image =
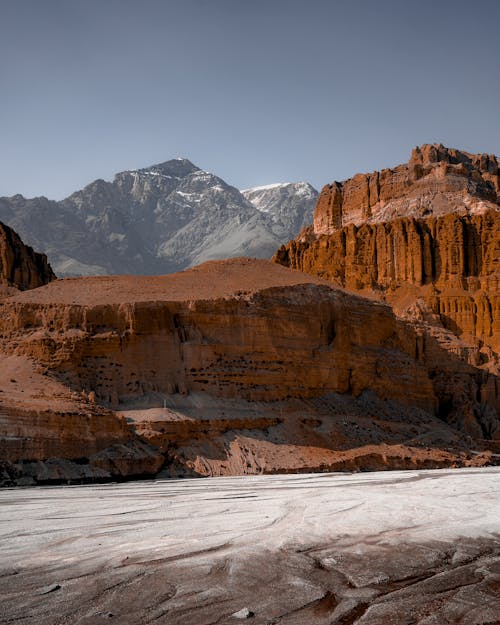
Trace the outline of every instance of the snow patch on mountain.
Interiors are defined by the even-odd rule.
[[[290,238],[294,237],[304,226],[312,223],[314,210],[319,193],[307,182],[299,182],[297,183],[281,183],[256,187],[242,191],[243,196],[249,201],[261,212],[271,217],[275,225],[275,232],[280,238],[285,237],[287,233],[296,232]]]
[[[248,189],[242,190],[241,193],[245,195],[247,193],[253,192],[264,191],[281,187],[285,187],[294,183],[273,183],[271,184],[253,187]]]

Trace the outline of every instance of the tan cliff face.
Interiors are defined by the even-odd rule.
[[[23,290],[39,287],[56,278],[48,262],[46,255],[35,252],[31,247],[25,245],[12,229],[0,222],[0,290],[0,297],[2,291],[6,291],[10,288],[15,288]]]
[[[164,460],[159,452],[133,434],[124,421],[116,416],[112,411],[97,404],[93,393],[77,392],[55,378],[48,369],[35,360],[0,349],[0,484],[31,484],[37,482],[83,481],[102,480],[151,475],[158,471]],[[31,247],[25,245],[12,229],[0,223],[0,299],[38,288],[56,279],[45,254],[35,253]],[[0,316],[4,310],[2,300],[0,302]]]
[[[30,484],[34,482],[87,481],[123,478],[135,475],[152,475],[163,465],[163,458],[155,449],[139,440],[130,430],[125,421],[108,409],[97,404],[93,394],[77,391],[60,382],[48,369],[32,359],[0,351],[0,483]]]
[[[500,222],[497,211],[489,211],[482,215],[463,215],[452,214],[427,219],[399,218],[393,221],[356,226],[352,224],[333,233],[313,240],[292,241],[276,253],[275,260],[286,266],[319,276],[348,289],[366,292],[371,290],[404,312],[404,304],[422,298],[429,312],[437,314],[443,325],[458,335],[471,340],[476,340],[498,352],[500,348],[500,296],[499,292],[500,258]]]
[[[314,227],[278,250],[273,259],[278,263],[319,276],[341,286],[390,303],[398,315],[450,331],[476,350],[476,364],[490,363],[490,370],[497,371],[500,348],[500,226],[499,215],[500,207],[498,158],[487,155],[475,155],[434,145],[425,145],[414,150],[408,164],[366,175],[359,175],[343,183],[334,183],[324,188],[315,211]]]

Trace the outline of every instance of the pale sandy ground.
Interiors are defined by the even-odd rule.
[[[242,622],[233,614],[248,609],[247,623],[301,625],[391,625],[500,624],[500,468],[428,471],[262,476],[141,482],[121,484],[0,490],[0,622],[46,625],[117,623],[122,624],[219,625]]]

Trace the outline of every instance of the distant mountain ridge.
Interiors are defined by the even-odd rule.
[[[208,260],[239,256],[271,257],[277,247],[296,235],[303,224],[311,222],[318,194],[308,183],[289,183],[240,191],[215,175],[198,168],[186,158],[178,158],[145,168],[117,173],[112,182],[98,179],[58,203],[43,197],[27,199],[20,195],[0,199],[0,219],[15,229],[27,243],[46,252],[53,268],[58,276],[124,273],[139,274],[157,274],[174,272]]]

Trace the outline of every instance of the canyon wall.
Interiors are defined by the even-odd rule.
[[[165,460],[157,450],[140,439],[132,432],[123,418],[119,418],[114,412],[96,403],[95,398],[87,393],[76,392],[60,382],[48,369],[30,358],[0,351],[0,484],[2,485],[104,480],[153,475],[160,469]]]
[[[387,306],[334,290],[326,285],[299,284],[292,286],[270,288],[231,298],[216,298],[211,300],[135,302],[89,306],[50,304],[11,298],[4,303],[0,316],[0,333],[15,350],[56,372],[60,380],[74,389],[95,393],[96,399],[114,409],[130,399],[151,392],[171,394],[204,391],[219,397],[243,399],[256,402],[281,400],[288,397],[307,398],[330,392],[358,394],[369,388],[382,397],[387,397],[434,412],[436,401],[425,365],[415,358],[419,340],[415,333],[396,320]],[[398,387],[394,387],[392,379],[405,370]]]
[[[157,450],[137,437],[123,420],[110,410],[97,404],[92,395],[73,391],[51,375],[49,369],[32,359],[15,353],[16,349],[0,350],[0,485],[45,483],[118,479],[156,474],[165,460]],[[21,291],[33,290],[56,279],[45,255],[34,252],[32,248],[25,245],[13,230],[0,223],[0,301],[0,315],[6,320],[3,300]]]
[[[325,186],[316,207],[313,227],[303,231],[299,237],[277,251],[273,259],[282,265],[320,276],[338,285],[389,302],[398,314],[409,318],[417,314],[418,319],[442,326],[478,349],[477,361],[494,361],[500,350],[500,298],[499,291],[500,269],[500,191],[498,158],[487,155],[473,155],[437,145],[425,145],[414,150],[408,164],[366,175],[358,175],[347,181]]]
[[[228,473],[485,465],[494,461],[500,438],[499,293],[498,158],[476,156],[431,145],[415,149],[408,165],[327,186],[318,201],[314,225],[276,253],[275,262],[240,259],[211,262],[177,274],[162,276],[108,276],[55,280],[39,288],[18,292],[0,303],[0,484],[123,478],[156,474],[164,464],[161,475],[220,475]],[[25,261],[13,263],[3,266],[25,268],[16,274],[18,287],[38,286]],[[48,281],[54,275],[46,271],[39,280]]]
[[[118,276],[58,280],[40,288],[16,294],[0,303],[0,347],[3,359],[0,374],[0,483],[20,483],[101,480],[153,475],[166,463],[161,475],[216,475],[259,472],[485,465],[493,460],[487,443],[500,437],[497,414],[500,385],[495,375],[478,367],[461,348],[454,355],[420,325],[397,319],[388,305],[333,288],[327,281],[265,261],[239,259],[209,263],[182,273],[158,277]],[[470,445],[482,453],[469,453]]]
[[[477,437],[496,436],[499,389],[496,376],[477,367],[474,358],[449,353],[422,327],[397,319],[387,305],[332,288],[328,283],[265,261],[240,259],[208,264],[176,275],[148,278],[122,276],[64,280],[6,299],[0,311],[0,335],[4,351],[35,360],[68,388],[91,395],[100,404],[119,411],[141,398],[197,395],[250,402],[255,405],[309,399],[334,393],[357,397],[371,391],[380,399],[439,415]]]
[[[500,222],[497,212],[491,210],[479,215],[459,215],[454,213],[426,219],[401,218],[388,222],[363,224],[359,226],[351,224],[329,235],[293,241],[279,249],[275,255],[275,261],[288,267],[317,275],[345,288],[365,292],[370,289],[397,305],[398,295],[408,301],[408,292],[398,294],[398,288],[404,286],[416,287],[413,292],[415,299],[422,296],[429,310],[439,316],[444,326],[460,336],[478,340],[498,352],[500,348]]]

